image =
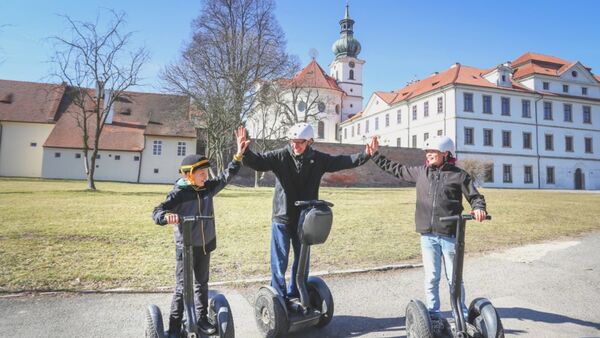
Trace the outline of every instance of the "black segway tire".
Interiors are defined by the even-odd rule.
[[[500,317],[491,302],[485,298],[476,298],[470,303],[468,314],[468,322],[476,327],[480,334],[484,338],[504,338],[504,329]]]
[[[407,338],[434,338],[431,321],[428,310],[422,302],[418,300],[413,299],[409,303],[406,308],[406,313],[405,317],[406,323],[406,332]]]
[[[334,310],[334,301],[330,290],[325,282],[320,277],[308,277],[307,286],[309,296],[310,306],[322,313],[321,317],[315,327],[320,328],[324,327],[330,323],[333,318]]]
[[[282,337],[287,333],[289,325],[286,312],[276,294],[267,288],[263,287],[258,291],[255,303],[255,318],[259,331],[263,337],[268,338]]]
[[[221,294],[217,294],[210,300],[209,305],[209,317],[217,328],[216,336],[220,338],[235,338],[235,330],[233,316],[230,306],[225,296]]]
[[[146,309],[145,318],[146,325],[145,330],[145,338],[165,338],[165,334],[161,312],[158,306],[154,305],[151,305]]]

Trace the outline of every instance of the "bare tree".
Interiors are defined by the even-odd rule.
[[[470,159],[460,160],[460,167],[469,173],[476,183],[479,187],[486,179],[491,174],[493,166],[493,161],[485,161]]]
[[[57,67],[52,75],[67,84],[72,104],[78,108],[70,116],[75,119],[76,123],[82,134],[82,142],[83,158],[88,184],[88,189],[96,190],[94,180],[95,164],[102,132],[114,102],[123,96],[125,91],[131,87],[139,84],[140,78],[139,74],[142,66],[149,58],[146,48],[129,49],[133,32],[122,33],[125,22],[125,14],[110,10],[111,20],[105,25],[100,23],[100,16],[93,22],[84,22],[75,20],[68,16],[64,16],[71,34],[69,37],[55,36],[51,38],[55,43],[55,54],[50,61]]]
[[[198,126],[206,132],[207,155],[216,162],[219,170],[223,167],[225,154],[233,145],[233,130],[240,124],[244,122],[255,105],[258,83],[289,76],[294,60],[285,51],[286,42],[282,31],[273,14],[275,3],[271,0],[205,0],[200,16],[193,23],[194,34],[191,42],[187,45],[178,61],[166,67],[162,74],[167,89],[190,96],[201,113]]]

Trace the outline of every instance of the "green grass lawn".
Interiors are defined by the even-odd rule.
[[[151,219],[151,212],[171,188],[167,185],[147,185],[97,182],[98,192],[86,192],[86,182],[0,178],[0,291],[101,289],[117,287],[153,288],[173,285],[174,251],[172,228],[156,226]],[[312,248],[312,270],[324,270],[372,267],[409,261],[420,262],[418,235],[414,231],[415,192],[413,188],[381,189],[323,188],[320,197],[334,203],[334,227],[327,243]],[[600,229],[596,209],[588,206],[600,206],[600,194],[564,192],[482,189],[494,219],[490,222],[479,223],[471,222],[467,232],[467,252],[478,252],[569,236]],[[272,188],[229,188],[222,191],[215,200],[218,246],[211,259],[211,282],[263,276],[269,274],[269,249]]]

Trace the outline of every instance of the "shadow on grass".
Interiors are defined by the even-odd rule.
[[[334,315],[333,319],[329,325],[322,329],[312,328],[288,335],[289,338],[294,338],[307,337],[311,338],[334,337],[355,337],[362,336],[369,333],[378,333],[388,337],[405,338],[405,317],[375,318],[360,316],[348,316],[342,315],[338,316]]]

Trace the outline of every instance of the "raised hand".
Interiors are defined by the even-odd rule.
[[[247,139],[247,132],[244,126],[239,126],[235,132],[237,147],[237,154],[238,156],[242,156],[245,152],[250,142],[251,141]]]
[[[366,145],[366,147],[365,151],[369,156],[373,156],[378,150],[379,145],[378,138],[377,136],[373,136],[370,143]]]

